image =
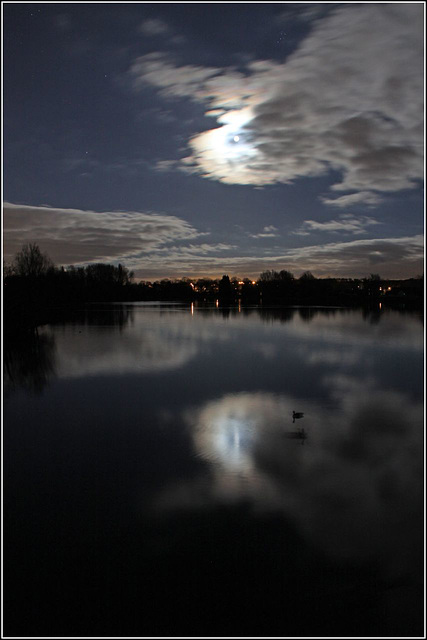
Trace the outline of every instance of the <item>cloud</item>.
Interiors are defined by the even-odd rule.
[[[333,9],[333,5],[322,3],[310,3],[308,2],[303,4],[299,3],[286,3],[286,10],[278,16],[277,21],[285,26],[288,23],[290,19],[308,22],[321,18]]]
[[[161,160],[157,162],[156,162],[154,166],[155,169],[160,172],[167,172],[172,171],[177,168],[178,164],[178,161],[174,160]]]
[[[366,233],[366,227],[374,225],[382,224],[374,219],[369,217],[363,216],[357,218],[350,214],[342,214],[339,220],[331,220],[327,222],[319,222],[312,220],[305,220],[300,230],[293,232],[296,235],[306,235],[311,231],[323,231],[337,233],[350,233],[356,235]]]
[[[5,203],[3,211],[4,229],[5,259],[10,260],[25,242],[36,242],[42,250],[47,252],[56,264],[76,264],[89,262],[117,260],[128,261],[149,252],[153,252],[169,244],[179,241],[190,241],[202,235],[187,222],[174,216],[160,214],[129,211],[98,212],[75,209],[64,209],[45,206],[33,206]]]
[[[139,26],[139,31],[146,36],[152,36],[163,35],[169,32],[169,28],[167,24],[163,21],[154,17],[153,19],[148,19],[142,22]]]
[[[136,59],[132,64],[129,72],[133,80],[133,86],[136,90],[145,84],[149,84],[157,87],[163,96],[186,97],[191,97],[196,100],[198,92],[202,91],[203,83],[209,78],[221,72],[221,68],[215,68],[192,65],[188,65],[178,68],[169,58],[166,54],[159,52],[152,52]],[[201,93],[200,99],[203,99],[204,93]]]
[[[334,275],[346,277],[363,277],[369,274],[374,267],[381,269],[381,275],[391,278],[412,277],[418,273],[423,273],[424,247],[424,239],[422,235],[407,237],[376,239],[360,239],[347,242],[329,243],[322,245],[302,247],[290,250],[286,252],[287,263],[292,270],[300,268],[305,264],[305,268],[320,276]]]
[[[145,256],[139,269],[135,264],[135,275],[145,279],[164,277],[165,273],[192,277],[197,276],[220,277],[225,273],[237,273],[252,279],[257,278],[262,271],[269,268],[289,270],[298,275],[309,269],[316,277],[366,277],[375,269],[385,278],[398,278],[414,277],[423,272],[424,256],[424,239],[422,235],[409,237],[376,239],[360,239],[349,241],[306,246],[283,250],[267,255],[263,252],[257,255],[256,249],[247,254],[240,252],[227,250],[214,255],[203,254],[199,251],[191,254],[183,248],[172,250],[166,247],[149,256]]]
[[[264,238],[279,237],[279,233],[276,233],[278,230],[275,226],[271,225],[264,227],[261,233],[255,234],[251,234],[249,235],[253,238]]]
[[[217,128],[194,135],[189,141],[190,154],[183,161],[183,170],[227,183],[262,185],[278,182],[289,183],[299,178],[324,175],[333,170],[342,176],[331,188],[336,191],[352,191],[346,201],[373,204],[378,202],[372,192],[392,192],[413,187],[423,176],[423,9],[416,3],[396,4],[363,3],[338,6],[326,16],[313,22],[312,30],[292,55],[283,62],[260,60],[250,62],[243,72],[232,67],[224,68],[189,65],[179,66],[159,51],[137,58],[130,70],[134,86],[140,88],[147,84],[155,86],[165,98],[189,98],[203,104],[209,114],[215,109],[227,111],[217,117]],[[335,199],[334,206],[344,206],[342,196]],[[240,137],[238,144],[233,143],[236,135]]]
[[[355,204],[365,204],[370,206],[374,206],[381,203],[384,200],[379,195],[372,192],[366,191],[359,191],[361,192],[340,196],[336,198],[330,198],[322,197],[320,198],[324,204],[342,208],[351,206]]]
[[[265,268],[286,269],[298,274],[310,269],[315,276],[363,277],[375,270],[380,270],[382,276],[391,278],[412,277],[423,272],[424,250],[424,239],[422,235],[397,238],[362,239],[292,248],[283,250],[276,247],[267,255],[263,250],[253,247],[246,253],[231,243],[197,241],[210,234],[198,230],[183,219],[163,214],[127,211],[99,212],[5,203],[3,211],[4,255],[6,261],[10,261],[25,242],[36,242],[58,265],[81,264],[92,262],[122,262],[135,271],[136,278],[153,279],[168,277],[219,277],[228,272],[256,279]],[[264,236],[273,231],[270,224]]]
[[[197,245],[191,244],[187,246],[179,247],[168,247],[161,250],[169,253],[174,251],[180,253],[183,258],[194,255],[198,256],[203,255],[207,255],[211,253],[216,253],[229,250],[236,249],[236,245],[231,245],[223,243],[213,244],[209,244],[204,243]]]

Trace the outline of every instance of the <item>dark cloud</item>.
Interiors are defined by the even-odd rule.
[[[37,242],[57,264],[75,264],[100,261],[117,260],[130,262],[137,256],[143,253],[154,251],[164,245],[178,240],[189,241],[202,235],[187,222],[174,216],[153,213],[133,212],[99,212],[47,207],[37,207],[4,203],[4,228],[5,258],[10,260],[25,242]]]
[[[135,272],[141,278],[157,278],[166,273],[193,277],[197,275],[220,277],[224,273],[232,273],[256,279],[262,271],[269,268],[290,270],[297,276],[309,269],[316,277],[368,277],[374,267],[380,266],[381,276],[391,278],[412,277],[423,272],[424,246],[423,235],[410,237],[379,239],[368,239],[322,244],[283,250],[276,247],[258,254],[256,248],[251,252],[221,251],[217,254],[203,255],[200,250],[192,255],[184,248],[174,252],[166,248],[144,259],[142,267]]]
[[[118,211],[114,212],[99,212],[56,208],[45,206],[37,207],[4,203],[4,233],[5,259],[9,262],[25,242],[37,242],[57,264],[77,264],[100,261],[121,261],[134,270],[137,277],[144,279],[203,275],[217,278],[227,271],[254,278],[266,268],[287,268],[298,274],[308,269],[318,276],[334,276],[363,277],[369,274],[373,265],[380,264],[383,277],[407,277],[423,271],[423,236],[395,238],[354,240],[287,249],[270,248],[268,252],[259,250],[256,246],[246,252],[236,244],[227,242],[194,242],[198,239],[210,234],[198,230],[184,220],[174,216],[152,213]],[[369,218],[356,219],[347,217],[324,224],[356,231],[371,223]],[[278,235],[273,225],[267,225],[254,239],[271,239]],[[322,223],[309,222],[308,228],[322,230]]]
[[[169,32],[169,27],[164,21],[157,18],[150,18],[152,19],[147,19],[142,22],[139,27],[139,31],[146,36],[152,36],[163,35]]]

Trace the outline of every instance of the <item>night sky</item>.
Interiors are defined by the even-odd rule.
[[[424,250],[424,71],[424,3],[109,3],[11,3],[3,3],[4,257],[9,262],[25,242],[36,242],[58,265],[120,262],[134,271],[137,280],[228,275],[255,278],[265,269],[288,269],[296,276],[309,269],[315,276],[364,277],[376,272],[385,278],[415,277],[423,272]]]

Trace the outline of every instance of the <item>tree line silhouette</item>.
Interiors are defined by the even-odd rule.
[[[308,270],[297,278],[288,270],[267,270],[262,272],[257,280],[231,278],[225,274],[221,279],[201,278],[197,279],[185,278],[134,282],[134,273],[122,265],[98,263],[81,266],[56,267],[48,255],[42,252],[37,244],[31,243],[23,246],[10,265],[4,266],[4,322],[6,329],[37,325],[47,321],[55,314],[71,308],[79,308],[89,304],[134,301],[189,301],[212,302],[217,300],[221,305],[242,303],[251,304],[360,306],[379,303],[420,307],[423,303],[424,283],[423,276],[404,280],[384,280],[376,273],[362,279],[340,278],[317,278]]]

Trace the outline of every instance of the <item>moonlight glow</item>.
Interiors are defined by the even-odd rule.
[[[190,164],[195,161],[202,170],[205,177],[220,177],[224,182],[251,183],[249,164],[254,161],[257,152],[250,140],[248,132],[245,128],[253,117],[251,109],[247,107],[240,110],[229,111],[219,116],[217,121],[221,126],[197,135],[191,139],[190,144],[193,154],[188,160]]]
[[[208,404],[201,412],[198,418],[194,436],[197,448],[201,456],[213,463],[218,464],[229,471],[249,472],[253,469],[252,450],[256,439],[259,417],[251,412],[251,407],[254,401],[243,394],[239,396],[228,396],[218,401]]]

